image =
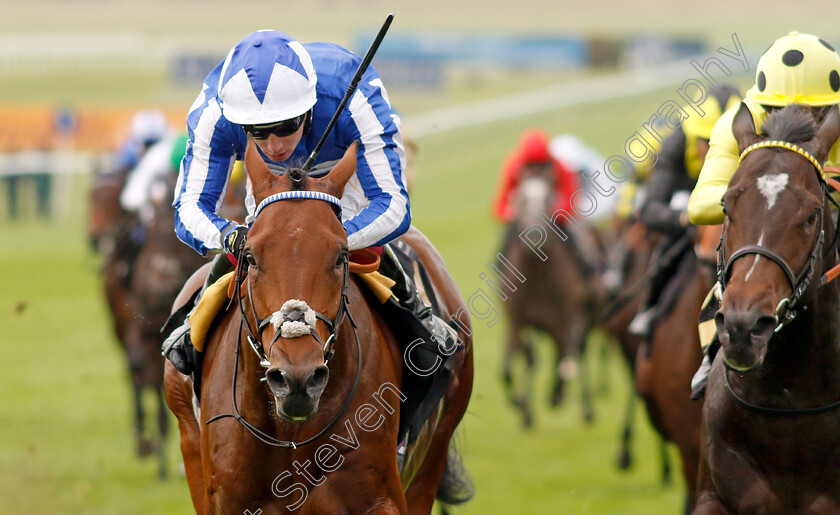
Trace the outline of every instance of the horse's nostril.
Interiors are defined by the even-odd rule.
[[[326,386],[329,374],[329,369],[323,365],[316,368],[310,377],[307,386],[307,392],[314,397],[321,394]]]
[[[267,370],[266,375],[267,381],[271,390],[277,395],[288,395],[290,392],[290,385],[286,373],[279,369]]]
[[[776,316],[762,315],[757,320],[751,332],[751,335],[767,340],[772,336],[778,324],[778,320]]]

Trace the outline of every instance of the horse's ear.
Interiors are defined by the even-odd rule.
[[[248,141],[244,161],[246,172],[251,182],[253,194],[258,205],[263,199],[269,195],[271,187],[273,176],[265,163],[261,157],[252,136],[247,134]]]
[[[756,133],[755,125],[752,114],[745,102],[742,102],[739,109],[734,117],[732,127],[734,136],[738,144],[738,148],[739,154],[752,144],[757,142],[761,139]]]
[[[340,198],[344,190],[345,185],[355,172],[356,168],[356,156],[358,145],[358,141],[354,141],[346,150],[344,155],[323,180],[329,182],[337,191],[337,196]]]
[[[820,126],[813,140],[815,157],[822,163],[827,159],[830,150],[840,135],[840,110],[837,105],[833,105]]]

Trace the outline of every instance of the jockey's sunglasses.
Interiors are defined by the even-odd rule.
[[[262,140],[267,138],[272,134],[279,137],[284,137],[292,135],[297,131],[305,121],[307,113],[294,118],[267,125],[243,125],[244,130],[252,135],[254,139]]]

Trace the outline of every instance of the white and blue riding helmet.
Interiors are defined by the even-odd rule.
[[[267,125],[297,117],[309,111],[315,105],[317,78],[311,57],[302,44],[285,34],[274,30],[261,30],[247,36],[231,49],[224,62],[218,88],[222,111],[225,118],[238,125]]]

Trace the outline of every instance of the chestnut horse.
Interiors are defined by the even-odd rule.
[[[750,111],[743,104],[732,123],[740,154],[739,166],[722,201],[726,216],[719,254],[719,280],[723,287],[721,306],[715,318],[721,348],[711,370],[705,399],[698,506],[695,513],[840,513],[840,357],[840,286],[824,273],[838,262],[835,246],[837,234],[821,165],[840,134],[840,116],[835,105],[814,114],[806,106],[792,105],[770,114],[762,129],[765,135],[757,136]],[[819,115],[825,115],[821,123],[813,121]]]
[[[355,275],[349,275],[346,233],[335,206],[355,168],[355,144],[328,175],[316,180],[295,169],[284,175],[272,176],[249,138],[245,163],[258,207],[238,269],[232,309],[220,313],[208,334],[201,370],[200,409],[194,410],[192,382],[167,364],[165,375],[166,400],[178,419],[190,493],[197,513],[368,513],[430,513],[445,466],[450,439],[467,406],[472,386],[473,370],[470,335],[466,307],[441,258],[424,236],[412,228],[404,238],[417,252],[430,273],[445,318],[456,317],[463,349],[456,353],[449,388],[416,440],[407,447],[401,477],[398,462],[399,399],[404,367],[401,348],[376,306],[378,302]],[[207,266],[188,282],[175,305],[181,305],[202,282]]]
[[[507,340],[502,375],[508,398],[521,413],[523,424],[527,428],[533,424],[532,387],[535,376],[536,356],[534,345],[537,334],[546,333],[554,345],[553,380],[550,398],[551,405],[556,406],[561,402],[568,373],[561,365],[567,357],[575,361],[581,358],[589,330],[594,326],[598,300],[596,289],[599,283],[594,276],[587,278],[572,253],[580,251],[570,247],[580,242],[564,241],[554,230],[568,235],[569,227],[556,227],[549,221],[555,193],[554,172],[550,166],[531,164],[523,167],[513,203],[516,209],[516,218],[507,229],[503,250],[505,257],[518,273],[508,268],[504,272],[507,283],[518,285],[509,295],[504,304],[508,319]],[[585,366],[580,366],[582,403],[584,420],[590,421],[594,418],[589,377]],[[524,370],[518,385],[514,374],[516,358],[521,356]]]

